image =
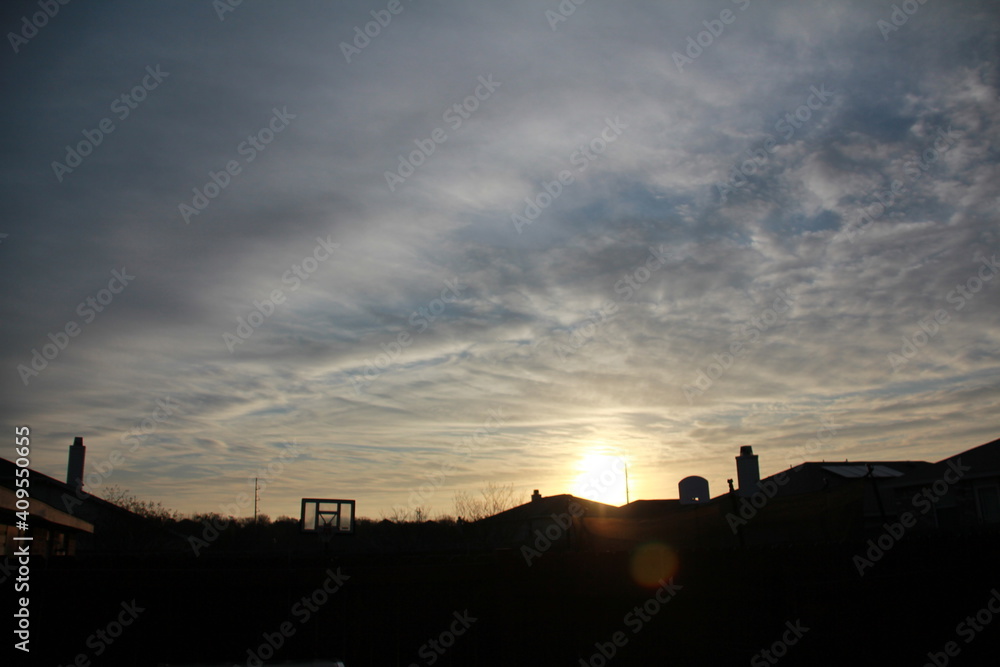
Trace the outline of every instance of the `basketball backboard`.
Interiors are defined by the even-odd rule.
[[[301,502],[301,520],[300,524],[302,532],[339,535],[349,535],[354,533],[355,513],[355,500],[303,498]]]

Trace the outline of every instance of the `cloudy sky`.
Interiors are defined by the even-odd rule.
[[[880,2],[506,2],[199,2],[70,2],[49,19],[35,2],[4,3],[3,222],[0,228],[2,417],[12,459],[14,425],[32,427],[34,468],[61,479],[73,436],[85,437],[90,491],[114,484],[183,512],[253,509],[242,494],[262,477],[261,511],[295,515],[301,496],[357,498],[359,514],[375,517],[421,504],[434,515],[453,511],[453,495],[494,482],[513,485],[525,501],[533,488],[624,503],[620,458],[628,462],[630,498],[675,498],[679,479],[700,473],[722,494],[740,445],[753,445],[766,475],[803,460],[937,459],[1000,437],[1000,282],[997,278],[1000,7],[991,1],[905,3],[911,14]]]

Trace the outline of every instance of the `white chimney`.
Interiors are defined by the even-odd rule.
[[[69,454],[66,483],[75,489],[79,490],[83,488],[84,465],[86,448],[83,444],[83,437],[75,437],[73,445],[69,449]]]
[[[757,491],[760,478],[758,456],[753,453],[752,446],[741,446],[740,451],[740,455],[736,457],[738,482],[739,486],[738,491],[739,495],[744,497],[749,496]]]

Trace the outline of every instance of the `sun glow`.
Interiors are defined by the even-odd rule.
[[[578,460],[576,466],[577,473],[572,486],[571,493],[576,496],[613,505],[621,505],[627,503],[626,496],[627,462],[624,456],[603,448],[589,451]]]

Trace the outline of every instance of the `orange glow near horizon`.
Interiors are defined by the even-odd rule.
[[[607,447],[597,446],[584,453],[576,463],[576,473],[570,492],[579,497],[618,506],[626,503],[626,477],[627,459],[622,455]]]

